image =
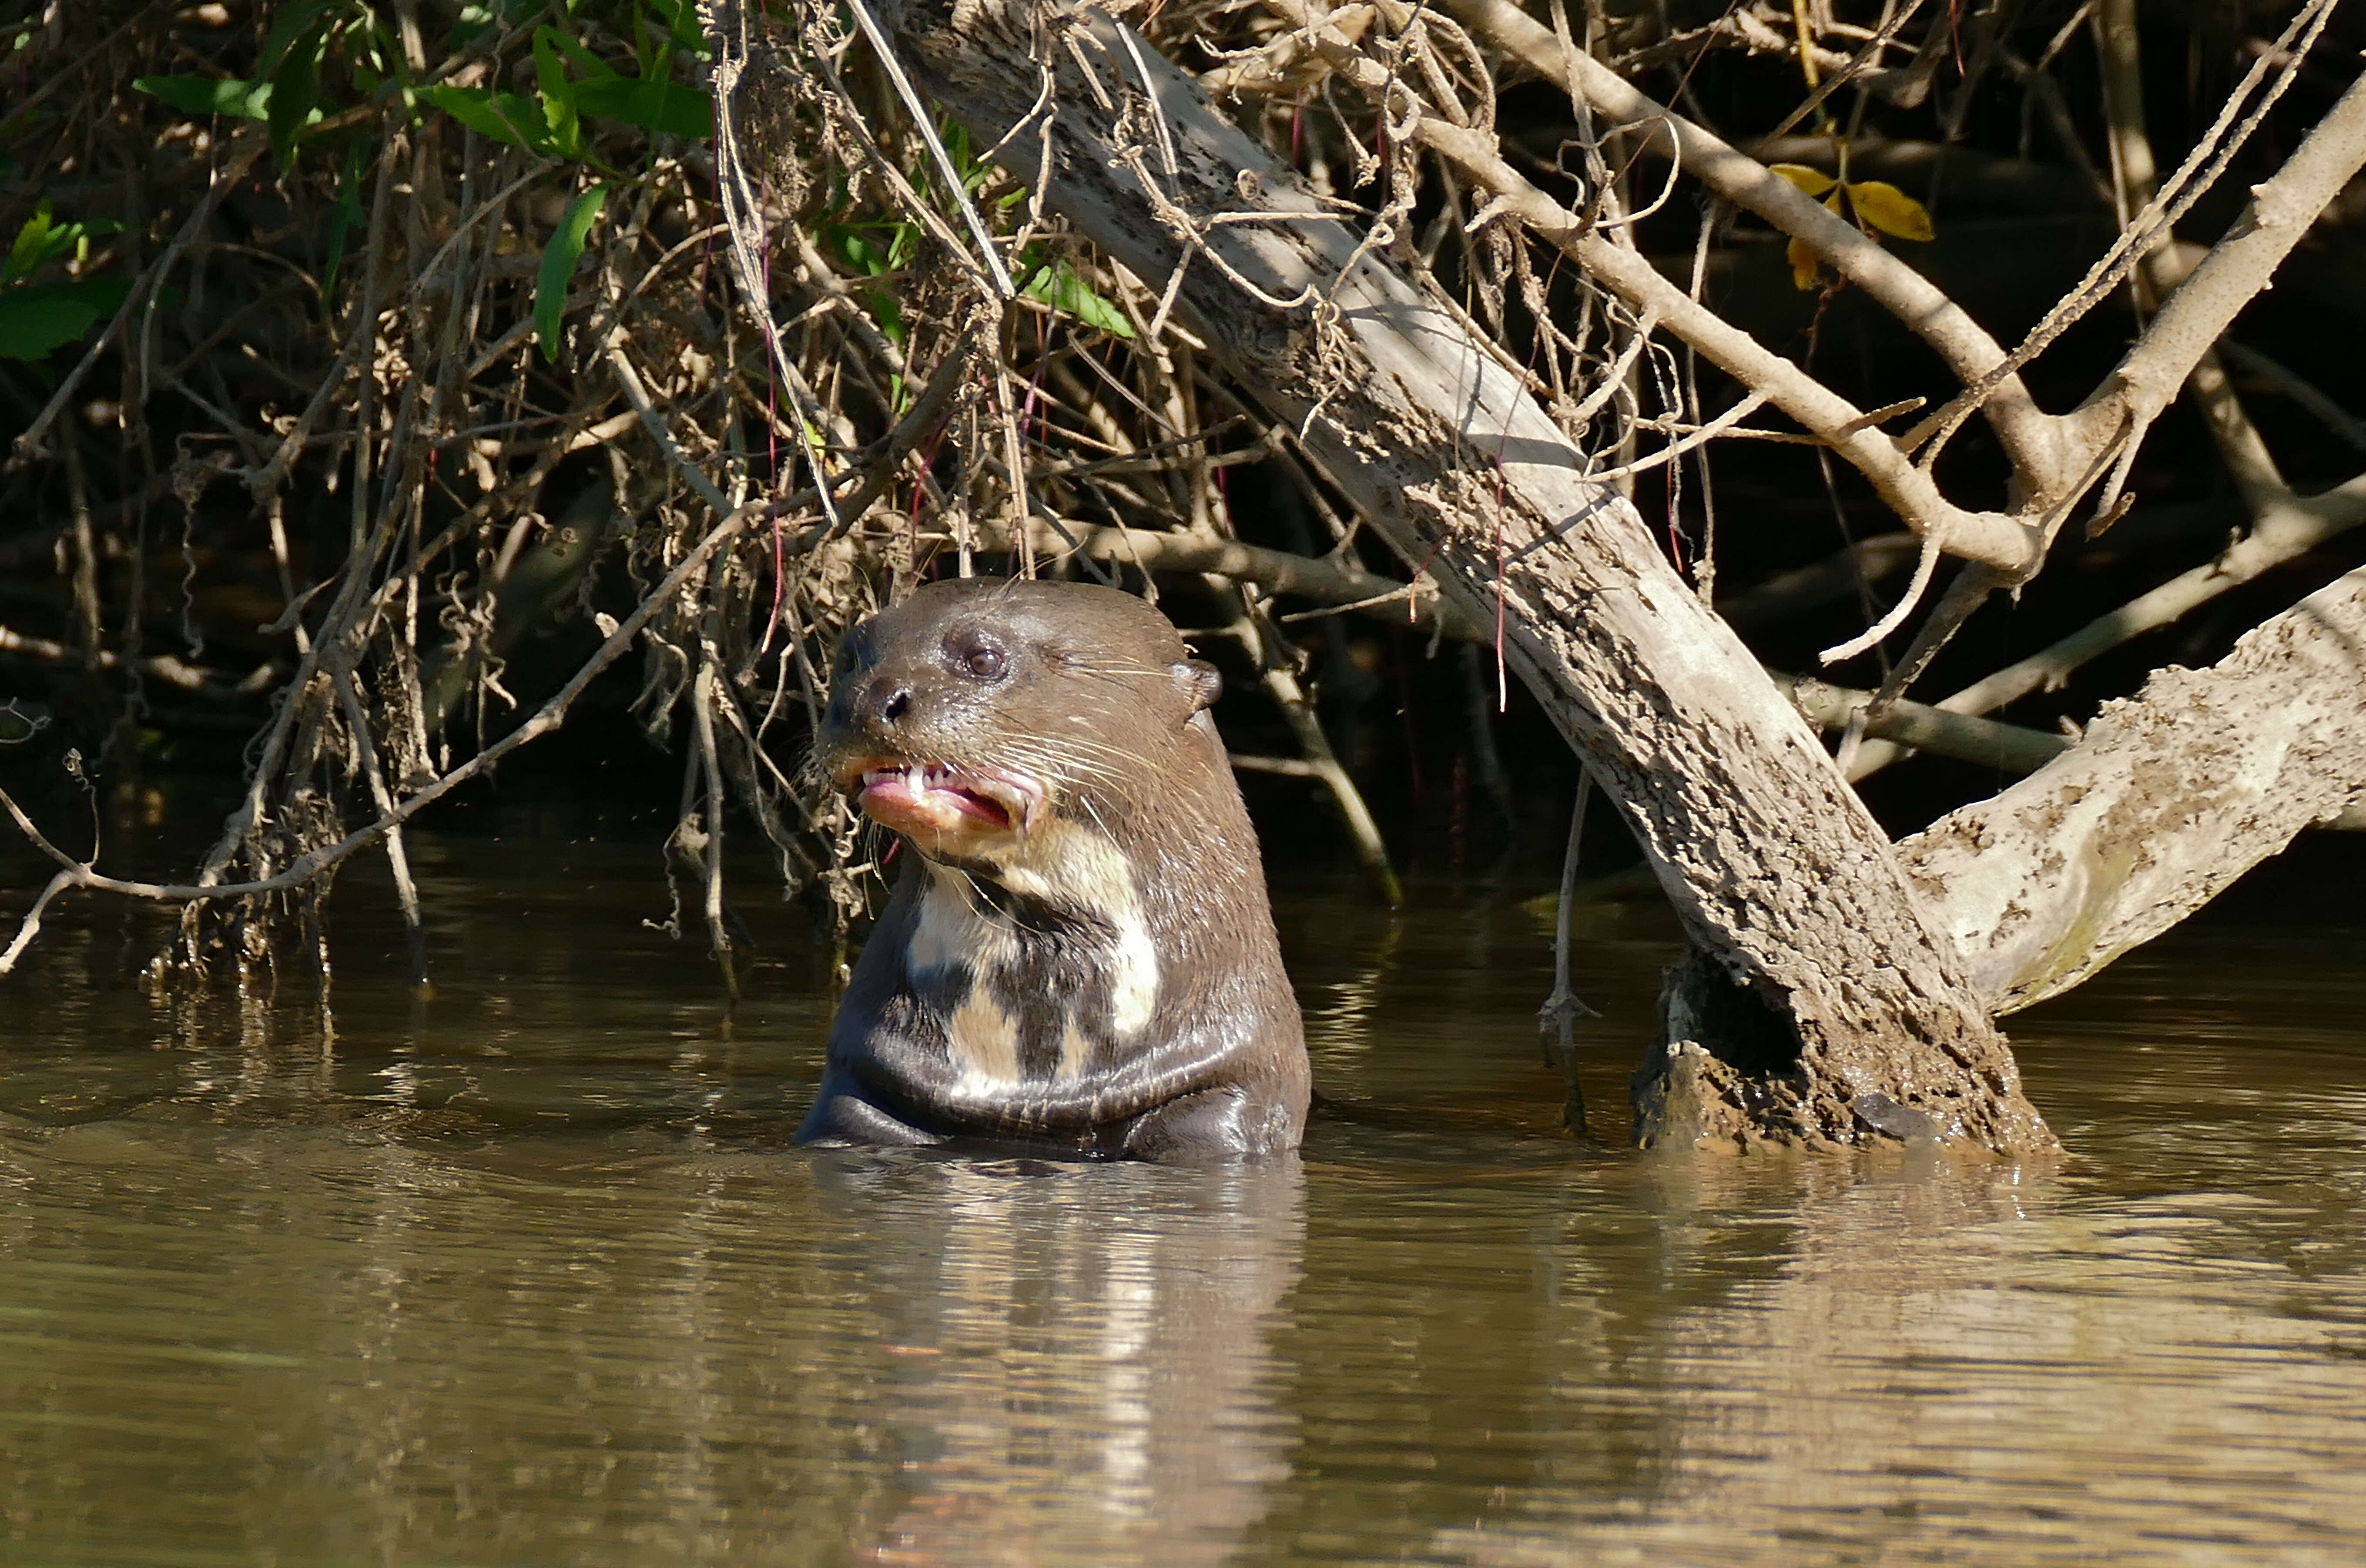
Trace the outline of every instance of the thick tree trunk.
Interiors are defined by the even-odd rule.
[[[2002,794],[1956,811],[1899,845],[1910,872],[1929,896],[1969,966],[1973,984],[1995,1013],[2014,1011],[2076,986],[2128,949],[2170,928],[2312,824],[2331,820],[2366,798],[2366,567],[2349,573],[2247,635],[2223,661],[2205,671],[2171,667],[2155,673],[2139,697],[2107,705],[2081,743]]]
[[[1158,292],[1185,266],[1174,310],[1252,393],[1302,433],[1305,445],[1396,550],[1432,568],[1463,613],[1504,625],[1503,653],[1620,806],[1678,910],[1696,953],[1671,977],[1662,1039],[1638,1081],[1640,1140],[1842,1145],[1925,1135],[2009,1152],[2049,1146],[2052,1136],[2021,1093],[2012,1058],[1887,841],[1805,724],[1729,629],[1703,609],[1618,494],[1583,477],[1589,464],[1491,348],[1325,211],[1295,174],[1218,114],[1194,82],[1101,14],[1001,0],[932,1],[882,8],[905,65],[986,143],[1013,130],[1004,159],[1031,176],[1048,146],[1048,203]]]

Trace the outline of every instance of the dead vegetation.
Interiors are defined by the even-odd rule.
[[[265,964],[354,852],[383,852],[417,933],[403,824],[562,722],[593,683],[637,665],[632,717],[681,759],[680,812],[668,858],[728,976],[725,835],[760,834],[786,880],[859,913],[865,848],[843,805],[796,769],[840,629],[931,572],[1057,571],[1174,592],[1258,688],[1294,754],[1236,759],[1323,788],[1383,896],[1399,896],[1380,830],[1315,703],[1350,615],[1485,649],[1469,669],[1499,707],[1510,675],[1553,685],[1552,592],[1528,592],[1515,461],[1463,435],[1441,522],[1395,525],[1323,432],[1367,375],[1342,279],[1393,267],[1545,429],[1567,483],[1651,512],[1663,570],[1750,636],[1763,705],[1834,732],[1851,780],[1918,752],[2034,769],[2069,739],[1992,716],[2248,582],[2314,561],[2366,515],[2366,491],[2289,481],[2245,400],[2263,386],[2308,464],[2356,439],[2356,415],[2263,350],[2210,351],[2356,172],[2366,110],[2330,0],[2196,24],[2175,165],[2151,150],[2141,53],[2181,14],[2124,1],[1642,7],[1201,3],[1019,12],[1000,114],[974,114],[948,86],[950,19],[923,5],[264,3],[45,6],[14,28],[0,228],[19,236],[0,301],[0,403],[12,411],[0,656],[21,716],[0,750],[56,773],[69,748],[115,779],[141,767],[141,735],[181,724],[251,726],[242,803],[183,886],[112,877],[11,798],[16,824],[58,864],[0,964],[21,954],[52,898],[79,887],[183,902],[187,913],[159,979]],[[1962,666],[1955,633],[2124,520],[2183,387],[2245,524],[2164,536],[2129,604],[2076,600],[2061,638],[1922,705],[1909,686]],[[2077,197],[2101,220],[2088,272],[2014,334],[1948,288],[1946,172],[2008,206]],[[1617,759],[1614,702],[1581,682],[1555,711],[1685,908],[1713,903],[1642,762]],[[1225,171],[1221,210],[1189,187],[1167,60],[1271,163]],[[1132,194],[1113,231],[1078,218],[1061,169],[1098,114],[1104,174]],[[1330,224],[1348,249],[1300,278],[1260,270],[1256,246]],[[1256,374],[1210,324],[1210,287],[1259,311]],[[1863,690],[1774,675],[1816,651],[1880,664]],[[1842,518],[1734,533],[1770,491]],[[1780,1014],[1801,994],[1761,955],[1733,967]],[[1510,795],[1484,720],[1470,744],[1486,789]],[[521,658],[569,647],[568,671],[521,690]],[[1861,373],[1818,361],[1826,337],[1857,348]],[[1835,776],[1818,817],[1863,817]],[[2101,320],[2135,347],[2090,365]],[[1726,916],[1698,914],[1696,944],[1717,952]]]

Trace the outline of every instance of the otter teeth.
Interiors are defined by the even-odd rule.
[[[1040,784],[997,773],[972,773],[947,764],[913,762],[864,769],[860,775],[861,787],[866,791],[878,787],[898,792],[916,803],[930,795],[951,794],[999,813],[1007,827],[1023,829],[1042,796]]]
[[[901,768],[876,768],[864,771],[861,775],[861,784],[866,787],[898,781],[915,794],[944,785],[957,776],[953,770],[943,766],[914,763]]]

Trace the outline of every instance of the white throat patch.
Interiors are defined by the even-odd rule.
[[[1010,891],[1106,926],[1113,935],[1106,959],[1110,984],[1110,1030],[1121,1040],[1139,1032],[1154,1013],[1161,980],[1158,954],[1150,938],[1129,862],[1116,844],[1099,830],[1054,818],[997,858],[997,877]],[[957,964],[966,966],[979,984],[1017,959],[1021,935],[1009,918],[981,898],[963,873],[924,861],[930,882],[920,904],[907,954],[907,973],[917,983]],[[973,1053],[956,1047],[968,1072],[1000,1070],[1017,1055],[997,1044]],[[1072,1072],[1083,1054],[1063,1047],[1062,1071]],[[984,1032],[974,1016],[963,1034],[974,1040]]]

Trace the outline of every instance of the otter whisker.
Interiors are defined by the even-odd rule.
[[[1082,766],[1100,766],[1100,758],[1121,767],[1136,761],[1134,754],[1120,745],[1102,745],[1095,740],[1063,737],[1053,740],[1038,740],[1034,738],[1014,738],[1002,743],[1017,753],[1021,750],[1033,757],[1053,757]]]
[[[1004,754],[1058,771],[1070,771],[1082,775],[1106,774],[1117,769],[1124,760],[1121,754],[1104,758],[1079,751],[1043,748],[1013,746]]]
[[[1066,789],[1097,785],[1138,800],[1124,773],[1087,759],[1013,747],[1009,755],[1032,765],[1034,769],[1047,776],[1047,783],[1054,783]]]
[[[1068,765],[1083,771],[1105,771],[1134,760],[1130,752],[1121,748],[1103,747],[1083,742],[1012,738],[1004,739],[997,750],[1000,755]]]

